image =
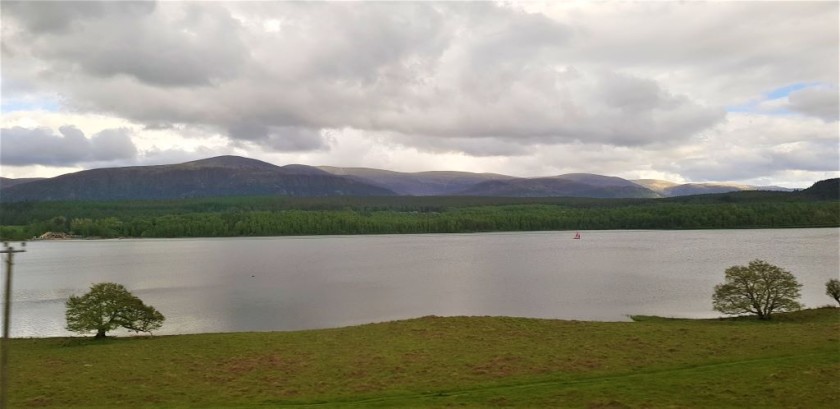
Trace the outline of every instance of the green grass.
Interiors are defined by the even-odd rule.
[[[431,317],[337,329],[292,332],[240,333],[117,338],[100,341],[82,338],[14,339],[11,346],[11,407],[93,408],[98,407],[393,407],[486,407],[490,406],[612,408],[639,407],[834,407],[840,399],[840,309],[826,308],[778,315],[773,321],[741,320],[688,320],[641,317],[639,322],[582,322],[500,317]]]

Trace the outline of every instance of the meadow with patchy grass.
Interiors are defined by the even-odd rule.
[[[840,402],[840,308],[824,308],[777,315],[770,323],[747,319],[689,320],[634,316],[635,322],[588,322],[499,317],[430,317],[336,329],[289,332],[237,333],[115,338],[99,341],[88,338],[14,339],[11,344],[11,407],[86,408],[106,407],[169,408],[210,407],[486,407],[491,406],[613,408],[656,407],[740,407],[829,408]]]

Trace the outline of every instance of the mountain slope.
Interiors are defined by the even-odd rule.
[[[436,196],[562,197],[621,198],[654,198],[754,190],[791,191],[784,188],[769,186],[762,187],[722,183],[696,183],[682,184],[650,179],[630,181],[622,178],[583,173],[573,173],[550,177],[520,178],[498,174],[442,171],[407,173],[368,168],[316,167],[296,164],[280,166],[257,160],[235,156],[221,156],[178,164],[98,169],[88,170],[47,179],[16,179],[0,178],[0,201],[173,199],[198,197],[271,195],[290,196],[389,196],[393,195]],[[821,188],[818,194],[831,196]]]
[[[816,182],[810,187],[800,192],[801,194],[812,197],[824,200],[840,200],[840,178],[834,178]]]
[[[27,183],[45,179],[43,178],[10,178],[0,177],[0,189],[1,189],[21,184]]]
[[[742,191],[760,190],[771,191],[793,191],[791,189],[775,186],[758,186],[730,183],[693,183],[679,184],[662,180],[650,179],[639,179],[632,181],[638,184],[654,191],[665,197],[685,196],[690,195],[724,193]]]
[[[679,185],[680,184],[664,180],[650,179],[637,179],[631,181],[639,185],[647,188],[663,195],[665,194],[666,189]]]
[[[459,195],[472,196],[538,197],[580,197],[603,198],[654,198],[660,196],[655,192],[626,180],[618,178],[587,174],[570,174],[552,177],[523,179],[496,180],[479,183],[458,193]]]
[[[194,197],[271,195],[292,196],[349,196],[394,195],[390,190],[324,172],[316,168],[302,165],[292,165],[281,167],[257,160],[231,156],[223,156],[208,159],[172,165],[145,166],[88,170],[5,188],[0,196],[3,201],[80,200],[176,199]]]
[[[346,176],[364,182],[387,188],[401,195],[425,196],[442,195],[451,195],[468,188],[478,183],[490,180],[504,180],[513,179],[513,177],[499,174],[444,171],[437,171],[408,173],[366,168],[352,168],[321,166],[320,169],[332,174]]]

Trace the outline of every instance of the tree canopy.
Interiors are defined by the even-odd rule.
[[[129,292],[124,286],[114,283],[104,282],[92,285],[89,292],[81,296],[72,295],[66,302],[66,314],[67,330],[80,333],[96,331],[96,338],[105,338],[106,332],[121,327],[134,332],[150,332],[161,327],[165,317],[153,307],[145,304],[140,299]]]
[[[830,296],[835,299],[840,304],[840,280],[836,279],[830,279],[826,284],[826,294]]]
[[[840,202],[818,200],[804,196],[777,194],[782,192],[737,192],[741,194],[703,195],[662,199],[624,199],[485,197],[329,197],[315,198],[293,197],[238,197],[150,201],[88,202],[30,202],[0,203],[0,239],[21,240],[39,236],[46,232],[60,232],[87,237],[216,237],[333,234],[383,234],[503,231],[634,229],[669,229],[815,227],[840,226]]]
[[[749,314],[756,314],[761,320],[769,320],[773,312],[791,311],[801,309],[802,305],[796,301],[800,296],[800,290],[802,286],[790,272],[759,259],[750,262],[748,266],[733,266],[725,270],[725,282],[716,286],[713,297],[713,303],[714,309],[723,313],[732,315]]]

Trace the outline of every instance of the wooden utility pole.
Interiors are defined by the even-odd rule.
[[[3,330],[2,339],[0,339],[0,409],[4,409],[8,408],[7,404],[8,388],[8,353],[10,326],[11,291],[12,275],[13,257],[15,253],[25,252],[25,249],[16,249],[12,247],[6,242],[2,243],[4,248],[0,253],[6,254],[6,271],[4,291],[3,324]],[[21,247],[25,247],[25,242],[21,242]]]

